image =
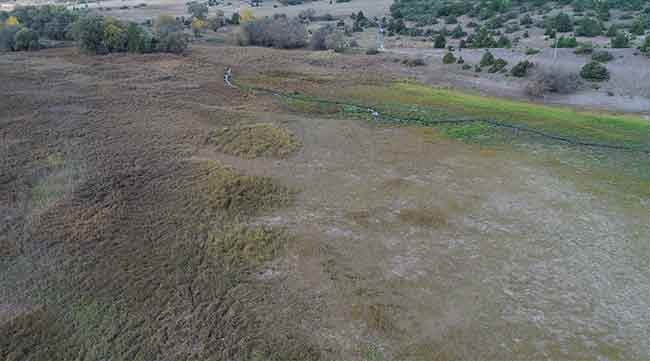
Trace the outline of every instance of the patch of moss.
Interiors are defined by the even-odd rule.
[[[221,128],[210,135],[210,142],[215,144],[219,150],[225,153],[247,158],[266,157],[284,158],[292,154],[300,148],[300,143],[291,132],[268,123],[251,125]]]

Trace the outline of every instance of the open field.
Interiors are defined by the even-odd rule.
[[[557,359],[650,360],[650,243],[650,164],[648,126],[639,116],[585,113],[480,96],[415,84],[412,70],[380,57],[195,44],[186,56],[156,54],[85,56],[70,48],[0,55],[0,231],[0,358],[10,360],[346,360]],[[536,135],[476,122],[454,125],[433,121],[487,117],[579,140],[634,147],[632,151],[578,146]],[[223,86],[223,68],[232,67],[237,89]],[[367,108],[377,109],[384,119],[374,120]],[[252,87],[290,94],[279,97]],[[390,119],[411,119],[399,125]]]

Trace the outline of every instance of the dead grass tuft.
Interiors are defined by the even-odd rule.
[[[291,132],[268,123],[221,128],[210,135],[210,142],[216,144],[218,149],[223,152],[245,158],[268,157],[283,158],[292,154],[300,148],[300,143]]]
[[[383,304],[354,304],[352,306],[351,313],[352,319],[365,322],[368,328],[374,331],[380,331],[385,333],[394,332],[397,328],[392,319],[391,315],[393,312],[394,306]]]
[[[213,210],[225,211],[232,216],[242,216],[251,215],[259,211],[288,205],[293,197],[293,192],[283,185],[279,184],[271,178],[266,177],[242,175],[236,174],[233,169],[212,161],[206,170],[207,178],[203,184],[206,188],[203,195]]]
[[[409,208],[400,210],[398,217],[402,221],[413,225],[422,226],[435,227],[433,228],[442,227],[448,225],[448,216],[443,210],[427,208]]]
[[[287,246],[287,234],[282,231],[263,226],[257,227],[252,227],[240,224],[230,227],[220,234],[210,234],[208,240],[208,251],[213,257],[217,257],[224,264],[229,268],[244,268],[252,266],[256,267],[275,258]]]

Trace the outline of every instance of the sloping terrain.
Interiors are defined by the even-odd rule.
[[[10,360],[271,360],[648,359],[650,266],[650,187],[647,154],[574,147],[507,130],[486,141],[474,128],[435,128],[383,123],[329,104],[285,99],[248,86],[361,103],[375,95],[380,103],[402,102],[408,109],[428,103],[419,88],[390,89],[390,84],[404,75],[377,57],[350,56],[314,57],[314,53],[248,48],[195,46],[189,56],[157,55],[81,56],[71,48],[0,55],[0,136],[2,141],[0,183],[0,358]],[[238,89],[223,86],[222,71],[231,65]],[[247,133],[262,124],[279,137],[259,138]],[[588,133],[606,137],[590,122]],[[631,164],[635,170],[616,168]]]

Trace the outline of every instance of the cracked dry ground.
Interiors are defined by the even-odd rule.
[[[650,293],[648,199],[627,197],[597,184],[587,177],[516,151],[486,148],[453,141],[421,128],[380,126],[335,115],[307,115],[288,112],[275,98],[224,88],[221,74],[225,66],[233,66],[235,74],[263,82],[281,76],[283,84],[332,95],[338,86],[380,80],[392,66],[370,57],[313,58],[311,53],[248,48],[195,46],[189,56],[158,55],[87,57],[68,49],[0,55],[0,127],[2,159],[0,178],[0,356],[8,360],[319,360],[580,359],[648,359]],[[283,158],[227,155],[211,138],[216,130],[267,123],[292,132],[300,148]]]

